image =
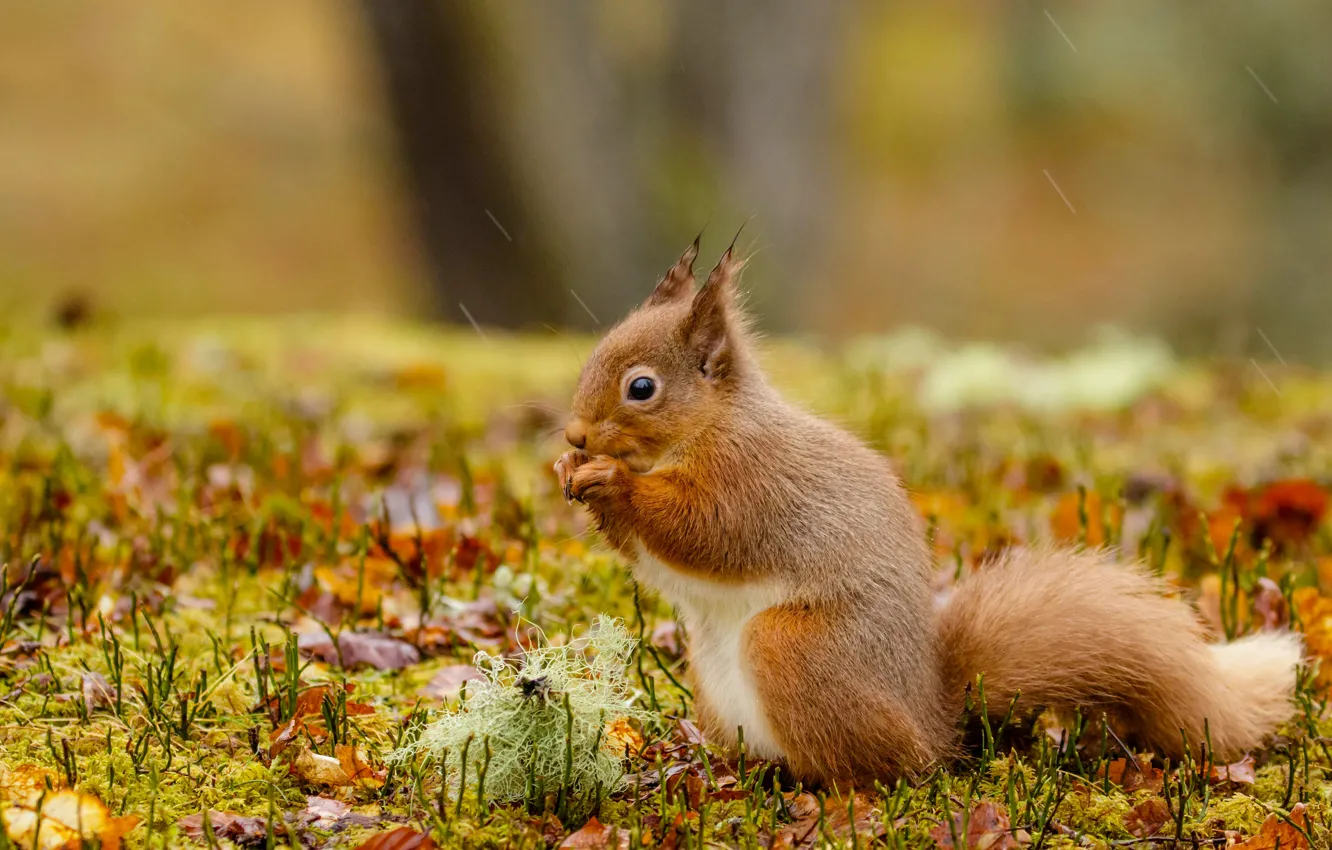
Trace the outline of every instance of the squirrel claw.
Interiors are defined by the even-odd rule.
[[[573,474],[576,469],[588,461],[589,457],[583,450],[574,449],[564,453],[554,465],[554,470],[561,485],[561,491],[567,503],[572,505],[576,500],[573,493]]]

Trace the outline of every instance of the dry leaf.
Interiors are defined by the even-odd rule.
[[[1289,623],[1289,613],[1287,601],[1278,584],[1270,578],[1260,577],[1253,594],[1253,608],[1259,628],[1264,631],[1283,630]]]
[[[1151,765],[1151,754],[1139,753],[1132,763],[1123,758],[1111,760],[1096,776],[1104,777],[1108,774],[1110,781],[1120,786],[1127,792],[1145,788],[1157,793],[1163,788],[1163,775],[1162,770]]]
[[[11,806],[0,815],[10,839],[17,846],[39,850],[77,850],[88,843],[99,843],[104,850],[116,850],[120,845],[120,839],[139,823],[138,816],[111,817],[107,807],[96,797],[70,790],[43,793],[39,792],[25,803]]]
[[[483,679],[484,675],[475,666],[467,664],[456,664],[447,666],[437,671],[430,681],[417,691],[419,695],[445,702],[458,696],[464,682]]]
[[[1300,830],[1291,825],[1292,822],[1307,831],[1308,821],[1304,803],[1298,803],[1291,811],[1289,816],[1290,824],[1276,814],[1270,814],[1262,825],[1258,834],[1233,846],[1233,850],[1281,850],[1309,850],[1310,845]]]
[[[854,794],[854,823],[851,818],[851,801],[830,794],[823,802],[822,829],[820,823],[820,808],[818,798],[807,791],[788,800],[787,807],[794,822],[781,830],[773,839],[772,847],[795,848],[808,848],[822,845],[825,832],[837,839],[847,839],[853,834],[875,837],[883,832],[883,824],[875,814],[875,802],[865,794]]]
[[[964,823],[963,813],[954,814],[952,828],[945,824],[937,825],[930,834],[939,848],[963,850],[954,844],[954,835],[963,842],[964,850],[1014,850],[1020,846],[1011,831],[1009,818],[1004,808],[992,802],[981,802],[974,806]]]
[[[82,693],[84,702],[88,712],[91,713],[99,708],[114,704],[116,697],[115,689],[111,686],[104,676],[96,672],[86,672],[82,678]]]
[[[23,764],[12,770],[0,763],[0,801],[7,805],[26,803],[45,791],[62,788],[64,783],[55,772],[47,768],[32,764]]]
[[[605,747],[612,752],[625,755],[637,753],[641,751],[645,743],[642,735],[627,718],[621,717],[609,723],[606,728],[604,735]]]
[[[350,785],[352,781],[351,777],[343,767],[342,762],[337,758],[316,753],[306,748],[300,748],[292,762],[290,771],[306,782],[313,785],[334,787]]]
[[[1247,754],[1239,761],[1228,765],[1212,766],[1210,770],[1210,777],[1213,782],[1228,782],[1234,784],[1252,785],[1256,781],[1255,762],[1253,756]]]
[[[1122,506],[1117,502],[1106,505],[1099,494],[1094,491],[1086,491],[1085,498],[1078,492],[1066,493],[1058,502],[1051,516],[1051,531],[1056,538],[1069,542],[1085,542],[1086,546],[1095,547],[1104,545],[1109,541],[1107,518],[1112,529],[1122,526]],[[1085,541],[1082,540],[1083,513],[1086,519]]]
[[[230,841],[240,846],[258,846],[265,843],[267,836],[267,820],[261,817],[248,817],[226,812],[207,811],[213,834],[218,838]],[[206,837],[203,823],[204,813],[199,813],[182,818],[177,824],[184,835],[196,841],[205,841]]]
[[[1156,835],[1167,822],[1171,821],[1170,809],[1161,797],[1154,797],[1135,805],[1125,817],[1125,826],[1129,833],[1140,838],[1145,838]]]
[[[338,636],[338,648],[334,649],[331,639],[322,634],[304,636],[300,642],[302,651],[321,661],[332,664],[341,663],[347,670],[364,664],[381,671],[401,669],[417,663],[421,660],[420,652],[416,647],[406,642],[378,632],[344,632]]]
[[[352,806],[348,803],[321,796],[313,795],[307,797],[307,806],[303,813],[310,818],[309,825],[318,828],[326,829],[331,827],[350,813]]]
[[[604,850],[604,848],[617,848],[617,850],[627,850],[630,845],[630,833],[615,826],[602,824],[594,815],[583,827],[567,836],[559,846],[563,848],[581,848],[585,850]]]
[[[376,834],[358,846],[355,850],[437,850],[438,846],[431,838],[408,827],[400,827],[393,830]]]

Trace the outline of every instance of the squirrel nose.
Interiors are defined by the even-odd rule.
[[[566,425],[564,430],[566,439],[570,444],[576,448],[581,449],[585,447],[587,439],[587,426],[582,420],[576,419],[572,419]]]

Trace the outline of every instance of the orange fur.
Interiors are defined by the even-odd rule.
[[[1253,746],[1289,713],[1299,642],[1285,634],[1218,647],[1205,645],[1190,610],[1135,568],[1113,564],[1097,555],[1057,551],[1014,553],[963,581],[942,613],[935,611],[929,588],[931,566],[920,521],[886,460],[840,429],[787,403],[765,380],[734,291],[741,263],[729,249],[700,290],[694,292],[694,243],[642,306],[607,334],[582,370],[566,434],[575,446],[555,466],[565,493],[587,505],[607,539],[635,563],[635,575],[678,605],[691,634],[690,662],[700,720],[709,737],[734,746],[738,723],[753,754],[783,758],[795,773],[811,781],[862,780],[911,773],[956,750],[958,716],[967,684],[983,673],[990,710],[1002,712],[1019,689],[1026,704],[1102,709],[1130,719],[1144,741],[1161,753],[1179,752],[1182,730],[1197,743],[1206,717],[1214,748],[1228,754]],[[657,390],[642,401],[626,395],[632,381],[648,377]]]

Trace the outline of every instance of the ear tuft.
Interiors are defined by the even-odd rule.
[[[688,345],[698,358],[699,368],[705,377],[716,380],[723,379],[733,372],[740,354],[741,319],[736,314],[736,281],[745,264],[745,260],[736,258],[733,244],[724,254],[709,275],[705,284],[693,298],[690,313],[685,325],[685,337]]]
[[[688,297],[693,294],[695,281],[693,267],[698,254],[701,237],[701,232],[661,280],[645,303],[649,305],[656,305]]]

